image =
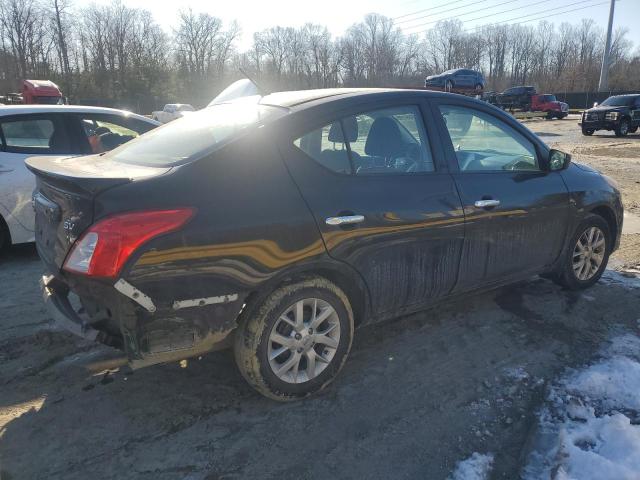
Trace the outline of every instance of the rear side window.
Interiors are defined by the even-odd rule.
[[[64,124],[59,118],[35,117],[28,117],[24,116],[0,120],[0,126],[3,142],[3,150],[8,152],[17,153],[42,154],[65,154],[70,153],[68,136]]]
[[[346,144],[343,134],[342,126],[339,120],[308,133],[294,141],[295,145],[321,165],[335,172],[347,174],[351,173],[351,166]]]
[[[400,106],[370,111],[345,117],[321,128],[312,131],[295,140],[294,144],[317,162],[335,172],[342,173],[354,173],[358,175],[388,175],[433,172],[435,168],[429,144],[419,108],[415,106]]]

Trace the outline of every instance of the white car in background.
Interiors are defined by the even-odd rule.
[[[125,111],[98,107],[55,105],[16,105],[0,107],[0,248],[13,244],[34,242],[34,213],[32,205],[32,195],[35,185],[35,176],[25,167],[25,160],[32,156],[77,156],[101,153],[112,149],[158,126],[158,122],[142,116]]]
[[[152,117],[153,119],[162,123],[167,123],[178,118],[180,118],[186,114],[195,111],[194,107],[189,104],[166,104],[162,111],[152,111]]]

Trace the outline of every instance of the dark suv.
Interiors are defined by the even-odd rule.
[[[497,95],[497,105],[506,108],[512,108],[525,110],[530,110],[532,105],[532,96],[537,93],[535,87],[531,86],[515,86],[517,87],[512,87]]]
[[[640,125],[640,94],[629,94],[609,97],[599,105],[583,112],[582,116],[582,120],[580,124],[583,134],[589,136],[598,130],[613,130],[618,137],[625,136],[629,133],[635,133]]]
[[[278,93],[213,105],[150,132],[108,153],[79,159],[30,158],[27,165],[38,176],[35,194],[37,248],[48,273],[43,277],[44,294],[53,316],[74,332],[124,350],[134,368],[161,362],[174,361],[233,345],[240,372],[251,385],[269,397],[282,400],[302,397],[325,387],[341,369],[350,350],[355,327],[424,309],[440,300],[544,274],[570,289],[586,288],[598,280],[619,241],[623,215],[619,192],[606,177],[587,167],[571,163],[568,155],[550,148],[509,115],[488,104],[459,95],[419,91],[336,89]],[[69,299],[71,293],[80,298],[81,308]]]

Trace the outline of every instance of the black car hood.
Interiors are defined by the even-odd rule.
[[[578,168],[589,173],[600,174],[601,172],[595,169],[588,165],[578,162],[572,161],[573,164]]]
[[[602,106],[598,106],[590,109],[586,111],[589,112],[610,112],[621,111],[619,112],[625,111],[629,108],[625,106]]]

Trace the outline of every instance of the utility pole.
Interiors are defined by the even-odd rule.
[[[614,13],[615,0],[610,0],[610,8],[606,41],[603,56],[601,71],[598,90],[601,92],[608,90],[608,78],[610,63],[610,52],[612,32]]]

